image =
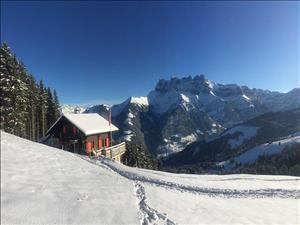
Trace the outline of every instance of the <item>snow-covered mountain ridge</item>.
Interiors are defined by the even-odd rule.
[[[69,104],[65,104],[60,107],[60,112],[64,114],[79,113],[83,113],[86,109],[83,107]]]
[[[137,97],[130,97],[123,102],[112,106],[112,111],[113,121],[120,129],[115,138],[122,140],[133,141],[141,144],[151,151],[154,155],[168,155],[172,153],[181,151],[189,144],[193,141],[202,140],[209,140],[215,138],[225,129],[270,111],[279,111],[292,109],[300,106],[300,88],[297,88],[287,93],[281,93],[258,89],[251,89],[246,86],[242,86],[235,84],[218,84],[208,79],[203,75],[198,75],[193,77],[173,78],[169,80],[163,79],[159,80],[155,88],[147,96]],[[108,112],[107,106],[99,105],[95,105],[85,110],[85,112],[96,112],[107,118]],[[194,137],[192,138],[178,138],[176,137]]]
[[[1,131],[1,223],[6,224],[145,224],[242,224],[297,224],[299,217],[298,203],[300,198],[299,180],[297,177],[285,176],[231,175],[197,175],[175,174],[129,167],[116,163],[104,158],[94,159],[82,156],[33,142],[6,133]]]

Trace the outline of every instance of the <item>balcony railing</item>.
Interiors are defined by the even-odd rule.
[[[106,148],[106,147],[100,150],[97,150],[97,155],[101,155],[108,158],[113,158],[124,153],[125,153],[126,149],[126,147],[125,142],[122,142],[122,143],[109,147]]]

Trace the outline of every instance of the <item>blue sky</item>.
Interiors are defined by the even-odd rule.
[[[145,95],[154,88],[157,81],[161,78],[168,79],[173,76],[183,77],[189,75],[204,74],[210,79],[219,83],[235,83],[248,86],[285,92],[299,86],[299,29],[300,11],[299,2],[253,2],[243,2],[239,1],[229,2],[126,2],[68,1],[44,2],[40,1],[24,2],[1,2],[1,41],[6,41],[32,74],[38,79],[43,79],[47,85],[57,90],[61,102],[86,105],[101,103],[117,103],[132,95],[136,96]]]

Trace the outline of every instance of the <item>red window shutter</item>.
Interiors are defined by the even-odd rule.
[[[99,135],[98,140],[98,145],[99,149],[102,149],[103,145],[101,137]]]
[[[92,148],[92,143],[90,141],[86,141],[86,152],[89,153],[91,152]]]
[[[67,127],[63,126],[63,133],[66,134],[66,128]]]
[[[77,132],[77,130],[75,126],[73,126],[73,134],[75,135]]]
[[[109,144],[109,138],[106,138],[106,147],[109,147],[110,142]]]

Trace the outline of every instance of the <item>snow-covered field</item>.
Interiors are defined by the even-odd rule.
[[[197,175],[175,174],[127,167],[102,158],[98,159],[91,159],[25,140],[6,133],[1,132],[1,224],[300,224],[300,178],[287,176],[228,175]]]

